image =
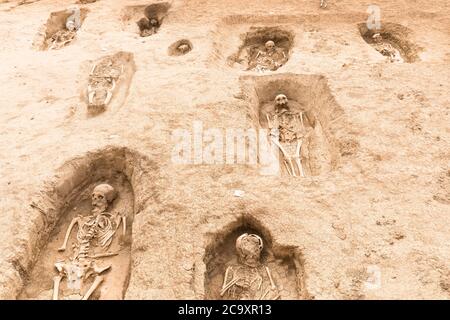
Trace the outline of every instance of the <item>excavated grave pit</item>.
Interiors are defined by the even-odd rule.
[[[214,40],[213,45],[213,50],[210,59],[210,63],[217,65],[225,65],[242,70],[247,70],[250,64],[255,58],[259,51],[264,49],[264,44],[270,40],[285,53],[287,59],[283,65],[287,63],[294,47],[295,35],[295,29],[300,22],[295,16],[275,15],[266,16],[246,15],[231,15],[223,18],[216,27],[211,36]]]
[[[49,181],[41,192],[36,196],[31,205],[32,209],[41,212],[41,216],[46,216],[45,221],[36,224],[39,228],[33,236],[34,240],[31,244],[35,263],[27,267],[22,266],[24,285],[18,299],[52,299],[53,285],[53,277],[58,274],[54,265],[58,261],[69,261],[73,253],[72,246],[76,241],[77,226],[72,231],[66,251],[58,253],[58,248],[62,245],[65,233],[72,219],[77,216],[86,216],[90,214],[91,206],[91,194],[94,187],[101,183],[108,183],[116,189],[117,195],[107,211],[111,213],[120,213],[126,217],[127,232],[122,234],[122,224],[114,236],[112,244],[107,251],[119,254],[95,259],[97,266],[104,267],[110,265],[110,269],[103,273],[104,281],[91,297],[91,299],[123,299],[127,288],[131,269],[131,251],[133,218],[141,209],[148,197],[143,191],[148,182],[145,177],[145,173],[151,165],[148,159],[136,152],[125,148],[113,147],[103,149],[69,161],[59,169],[53,180]],[[61,283],[59,299],[71,299],[70,292],[67,288],[67,281],[65,277]],[[90,278],[86,284],[87,289],[92,282]]]
[[[359,144],[347,135],[348,127],[345,120],[343,110],[337,103],[328,85],[327,79],[323,76],[315,75],[279,74],[278,75],[256,76],[245,75],[240,78],[244,97],[248,103],[248,114],[256,130],[263,129],[269,129],[266,114],[274,111],[274,99],[279,93],[287,96],[291,110],[305,113],[305,127],[309,127],[313,130],[308,141],[302,148],[302,164],[307,176],[317,176],[336,169],[342,156],[348,156],[355,153]],[[288,175],[282,158],[280,154],[280,166],[282,175]]]
[[[95,61],[89,61],[83,64],[81,68],[81,100],[86,103],[88,116],[95,116],[100,114],[107,110],[114,112],[118,110],[124,103],[128,95],[129,90],[136,68],[133,54],[128,52],[121,52],[102,57]],[[95,94],[99,96],[105,96],[105,88],[93,85],[92,82],[95,77],[91,73],[94,66],[99,66],[109,61],[111,64],[111,73],[113,69],[117,70],[121,73],[116,80],[115,78],[115,86],[112,91],[112,97],[108,105],[94,103],[92,104],[89,103],[88,85],[91,84],[91,88],[98,89]],[[107,73],[100,75],[102,79],[106,79],[112,74]]]
[[[156,3],[149,5],[139,5],[127,6],[123,9],[122,16],[123,30],[130,32],[138,33],[142,36],[148,36],[152,34],[157,33],[161,27],[163,23],[164,18],[168,15],[168,12],[171,6],[168,2],[162,2],[160,3]],[[154,32],[148,32],[149,22],[154,18],[157,22]]]
[[[403,60],[408,63],[413,63],[419,61],[419,53],[422,49],[418,46],[410,39],[412,35],[412,31],[406,27],[399,24],[386,22],[382,24],[381,29],[374,29],[372,30],[368,28],[366,23],[362,23],[358,24],[358,28],[363,39],[367,43],[375,48],[375,41],[372,37],[376,34],[379,33],[383,39],[384,42],[389,44],[393,47],[398,50]]]
[[[184,55],[192,51],[193,47],[192,42],[186,39],[182,39],[175,42],[169,46],[168,51],[168,55],[173,56],[179,56]]]
[[[33,43],[33,47],[38,50],[48,50],[49,48],[48,42],[57,32],[61,32],[66,30],[66,20],[73,14],[68,10],[61,10],[63,11],[52,12],[46,23],[42,26],[35,39]],[[85,8],[80,8],[80,20],[81,26],[86,18],[89,10]],[[75,35],[75,39],[71,41],[68,45],[70,45],[76,39]]]
[[[206,266],[205,278],[204,282],[205,288],[205,299],[223,299],[220,295],[226,269],[230,265],[236,265],[237,261],[236,240],[242,233],[255,234],[262,238],[264,244],[261,256],[261,263],[269,268],[274,281],[280,293],[280,299],[307,299],[308,295],[305,288],[304,281],[303,257],[299,249],[291,246],[288,247],[277,244],[272,237],[270,231],[254,218],[250,216],[243,216],[227,226],[222,230],[214,234],[210,235],[209,245],[205,248],[204,262]]]
[[[290,32],[277,27],[251,27],[250,31],[241,36],[242,40],[242,44],[239,48],[237,52],[228,58],[228,63],[233,66],[237,64],[244,70],[249,70],[251,66],[256,64],[258,53],[265,50],[265,43],[268,41],[273,41],[276,47],[283,51],[287,59],[285,63],[289,60],[290,53],[292,49],[294,39],[294,35]],[[275,67],[272,71],[279,69],[281,67]]]

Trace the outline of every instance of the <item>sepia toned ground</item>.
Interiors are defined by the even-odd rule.
[[[36,43],[50,14],[71,7],[75,1],[0,1],[0,84],[0,275],[0,299],[16,299],[32,277],[33,269],[53,231],[47,210],[35,204],[50,192],[45,185],[66,176],[61,170],[88,170],[76,159],[90,159],[104,153],[113,158],[125,154],[117,168],[125,167],[139,177],[131,182],[135,195],[129,282],[124,294],[124,299],[205,299],[206,256],[215,238],[226,238],[240,219],[256,220],[275,246],[298,249],[301,254],[303,288],[299,298],[318,299],[450,299],[450,113],[450,4],[443,1],[407,0],[392,1],[378,0],[382,21],[402,25],[412,32],[404,35],[417,51],[418,59],[412,63],[389,63],[362,38],[358,25],[367,21],[367,8],[373,1],[330,0],[327,9],[319,9],[319,1],[293,0],[174,0],[157,34],[141,39],[133,22],[127,21],[128,6],[149,5],[151,1],[99,1],[81,6],[89,11],[73,43],[60,50],[44,51],[36,49]],[[239,50],[243,34],[253,26],[274,26],[290,30],[295,36],[289,61],[279,70],[266,74],[288,79],[299,78],[299,96],[332,95],[340,114],[330,117],[329,130],[337,160],[327,172],[305,178],[262,175],[258,166],[241,164],[176,164],[171,160],[175,142],[172,138],[173,129],[185,129],[193,132],[193,122],[200,121],[204,129],[246,129],[254,127],[246,79],[250,76],[266,76],[228,65],[228,57]],[[132,53],[135,71],[120,89],[120,103],[96,117],[87,116],[85,93],[89,66],[100,58],[119,52]],[[190,41],[193,50],[182,56],[169,55],[168,48],[182,38]],[[309,76],[323,76],[323,85],[316,87]],[[235,190],[244,191],[243,196],[235,196]]]

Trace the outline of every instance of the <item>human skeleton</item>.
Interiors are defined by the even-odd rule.
[[[98,64],[93,66],[91,70],[87,89],[88,93],[88,107],[96,111],[103,111],[111,101],[116,84],[120,76],[124,71],[124,65],[118,66],[117,67],[111,57],[107,57]]]
[[[238,264],[227,267],[224,277],[224,281],[221,289],[220,296],[235,300],[275,300],[281,298],[273,279],[269,268],[261,264],[260,257],[263,247],[263,241],[258,235],[244,233],[236,240],[236,249],[238,253]]]
[[[67,280],[67,287],[72,293],[67,297],[70,299],[76,299],[87,300],[91,296],[104,280],[103,273],[112,267],[109,265],[102,268],[96,264],[96,259],[106,257],[117,255],[117,253],[105,252],[111,244],[114,236],[121,223],[124,236],[126,232],[126,217],[119,214],[112,214],[107,212],[108,204],[112,202],[117,195],[113,187],[107,184],[100,184],[94,188],[92,195],[92,213],[88,216],[78,216],[72,220],[67,230],[63,244],[57,251],[65,251],[73,228],[77,225],[78,230],[74,247],[74,255],[67,261],[59,261],[54,265],[59,274],[54,277],[53,296],[53,300],[58,300],[61,282],[65,277]],[[94,276],[93,282],[89,288],[85,288],[84,282]],[[98,246],[103,252],[99,254],[95,254],[91,252]]]
[[[58,31],[50,37],[47,41],[47,46],[49,50],[59,49],[65,46],[72,41],[75,37],[77,32],[81,26],[81,21],[80,10],[77,6],[69,9],[71,11],[71,15],[67,19],[65,25],[65,29]]]
[[[273,71],[281,67],[287,60],[286,54],[282,48],[276,47],[273,41],[270,40],[265,43],[264,50],[259,50],[255,58],[254,62],[250,64],[250,69],[258,72]]]
[[[372,36],[373,40],[374,39],[375,43],[374,45],[376,50],[378,51],[384,56],[388,57],[389,61],[392,62],[403,62],[403,58],[401,57],[400,52],[389,43],[385,41],[382,37],[380,33],[377,33]]]
[[[273,113],[266,114],[269,130],[269,138],[271,142],[275,144],[277,148],[281,151],[286,169],[291,176],[298,176],[305,177],[301,159],[302,149],[303,142],[307,140],[308,136],[308,132],[305,127],[305,120],[303,112],[296,112],[290,110],[287,97],[283,94],[278,94],[275,99],[275,109]]]

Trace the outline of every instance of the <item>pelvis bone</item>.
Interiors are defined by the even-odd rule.
[[[111,266],[108,266],[101,268],[96,265],[94,261],[85,260],[83,261],[75,261],[66,262],[59,262],[54,265],[60,274],[54,277],[54,283],[53,300],[58,300],[59,290],[60,284],[63,278],[67,278],[67,287],[77,293],[81,298],[81,300],[87,300],[103,281],[105,279],[101,275],[102,273],[111,268]],[[84,287],[84,282],[92,276],[95,277],[93,282],[89,289],[81,296],[81,293]]]

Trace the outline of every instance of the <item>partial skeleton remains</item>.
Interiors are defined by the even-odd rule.
[[[249,65],[248,69],[251,70],[260,72],[269,71],[274,71],[276,70],[286,63],[287,59],[288,61],[286,54],[282,48],[277,47],[274,41],[269,40],[265,43],[264,48],[260,49],[254,58],[249,56]]]
[[[54,34],[48,39],[46,41],[47,48],[50,50],[55,49],[59,49],[65,46],[71,42],[75,37],[77,32],[81,26],[81,19],[80,10],[77,6],[69,9],[71,11],[71,15],[67,19],[65,25],[65,29],[58,31]]]
[[[88,93],[88,109],[90,114],[97,114],[105,111],[113,96],[117,81],[124,71],[124,65],[118,65],[110,56],[106,57],[97,64],[93,66],[89,76],[89,80],[87,89]]]
[[[404,61],[398,49],[394,48],[390,43],[385,41],[382,37],[380,33],[375,33],[377,34],[374,34],[372,38],[373,38],[375,42],[374,45],[375,49],[379,52],[384,56],[388,57],[389,61],[392,62],[404,62]]]

